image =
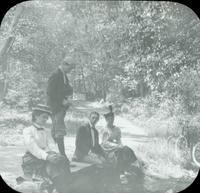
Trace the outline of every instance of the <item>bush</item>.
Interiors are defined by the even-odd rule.
[[[134,123],[144,128],[150,136],[168,136],[173,134],[177,135],[181,133],[183,127],[187,127],[190,121],[190,123],[189,127],[192,128],[191,123],[196,124],[200,129],[200,122],[197,120],[200,120],[200,115],[190,115],[186,113],[183,106],[182,105],[182,100],[180,96],[173,99],[167,97],[163,95],[157,96],[159,95],[154,95],[144,98],[138,98],[131,101],[129,109],[128,116]],[[196,117],[196,121],[192,118],[192,117]]]
[[[130,106],[128,104],[124,104],[120,107],[122,108],[120,109],[122,113],[128,114],[126,113],[130,112]]]
[[[91,92],[87,92],[86,95],[86,100],[90,101],[94,101],[95,99],[95,94]]]

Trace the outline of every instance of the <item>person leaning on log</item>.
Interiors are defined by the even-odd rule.
[[[100,116],[98,112],[91,112],[89,116],[89,118],[88,123],[85,124],[79,127],[77,131],[75,145],[76,143],[76,148],[74,153],[73,160],[76,161],[84,162],[94,164],[100,165],[106,163],[107,159],[107,158],[103,150],[99,144],[99,136],[98,132],[95,127],[97,123],[99,120],[99,116]]]
[[[48,134],[48,129],[44,127],[48,119],[51,115],[51,112],[48,106],[44,105],[38,105],[33,109],[32,116],[32,125],[29,127],[23,130],[24,143],[26,150],[26,152],[22,158],[22,168],[25,176],[29,178],[35,179],[40,179],[49,178],[53,183],[55,187],[59,193],[64,193],[67,188],[67,180],[70,179],[70,173],[71,175],[69,163],[65,156],[62,155],[51,150],[49,145],[50,137]]]
[[[69,101],[69,96],[72,96],[73,92],[73,90],[69,82],[67,75],[69,73],[74,69],[73,59],[69,57],[65,57],[61,64],[55,72],[53,72],[49,78],[47,88],[47,105],[50,106],[52,113],[52,121],[53,125],[52,132],[52,136],[58,146],[59,152],[63,155],[67,157],[65,153],[64,138],[66,134],[66,127],[64,121],[64,117],[65,119],[66,112],[70,105],[71,105]]]

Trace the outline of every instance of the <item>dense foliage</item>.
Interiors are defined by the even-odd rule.
[[[73,56],[76,69],[69,78],[77,94],[84,93],[89,100],[98,100],[103,99],[119,104],[127,103],[133,107],[132,113],[136,117],[141,114],[150,117],[159,112],[166,117],[193,115],[197,115],[200,109],[200,74],[199,59],[200,25],[199,20],[192,10],[183,5],[171,2],[125,1],[55,1],[33,1],[21,3],[12,8],[5,16],[1,24],[0,34],[1,50],[1,78],[0,85],[3,92],[2,96],[5,103],[15,107],[27,107],[45,99],[46,82],[49,75],[61,62],[65,55]],[[8,37],[12,38],[9,45]]]

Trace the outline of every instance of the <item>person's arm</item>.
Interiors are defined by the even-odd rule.
[[[51,152],[52,151],[49,145],[50,144],[48,144],[45,150],[47,151],[45,152]]]
[[[73,95],[73,89],[69,82],[68,76],[65,74],[66,82],[65,86],[65,90],[64,94],[67,99],[68,97]]]
[[[68,78],[66,75],[66,79],[67,83],[65,85],[64,93],[64,97],[63,104],[66,110],[71,106],[72,106],[73,102],[72,104],[73,99],[72,101],[73,91],[73,89],[71,85],[70,86]]]
[[[75,144],[77,149],[80,150],[84,149],[84,144],[81,142],[83,142],[84,130],[85,130],[84,126],[82,126],[78,128],[76,136]]]
[[[48,81],[47,89],[47,93],[49,100],[51,106],[55,109],[59,108],[59,106],[62,106],[63,99],[62,98],[60,88],[60,78],[57,74],[53,73],[55,74],[52,74]]]
[[[73,105],[72,100],[66,99],[66,97],[63,101],[63,103],[62,103],[66,110],[70,107],[72,107],[72,103]]]
[[[39,159],[46,160],[46,159],[48,155],[46,152],[47,151],[45,151],[38,146],[35,141],[34,138],[32,131],[27,129],[26,131],[26,128],[23,132],[24,142],[27,149],[30,153]]]
[[[103,147],[108,148],[112,148],[110,149],[117,147],[119,145],[121,145],[121,140],[120,142],[121,137],[119,137],[119,140],[117,136],[116,141],[117,142],[113,142],[109,140],[109,133],[105,131],[103,134],[102,139],[102,143]]]
[[[97,139],[96,137],[97,141],[95,149],[95,153],[99,155],[104,157],[105,158],[106,158],[106,154],[103,149],[99,143],[99,136],[97,130],[96,133],[97,137],[96,135]]]
[[[96,154],[97,154],[104,157],[105,159],[107,157],[106,154],[100,145],[99,143],[96,148]]]
[[[117,146],[117,144],[110,141],[109,140],[109,133],[105,131],[102,136],[102,146],[106,148],[113,148]]]
[[[65,89],[65,98],[67,98],[67,99],[71,96],[73,95],[73,88],[72,87],[68,82]]]
[[[47,145],[46,152],[51,152],[53,148],[52,146],[54,146],[55,142],[53,140],[51,135],[49,133],[47,136]]]
[[[102,135],[102,145],[106,144],[108,141],[109,136],[108,132],[104,131]]]
[[[117,132],[116,137],[116,141],[118,145],[122,145],[121,138],[121,132],[120,128]]]

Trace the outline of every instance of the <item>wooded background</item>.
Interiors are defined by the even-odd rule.
[[[1,22],[0,35],[0,95],[2,102],[12,108],[29,108],[39,102],[44,102],[47,82],[49,76],[60,64],[64,56],[68,55],[74,58],[76,69],[70,76],[70,81],[74,88],[75,93],[85,95],[87,100],[101,100],[113,102],[117,106],[127,105],[124,111],[130,111],[133,117],[141,116],[151,118],[160,116],[159,120],[169,118],[174,120],[191,119],[191,117],[199,117],[200,107],[200,33],[200,26],[199,19],[191,9],[181,4],[170,2],[125,1],[31,1],[19,4],[9,10]]]

